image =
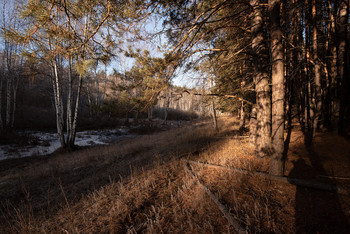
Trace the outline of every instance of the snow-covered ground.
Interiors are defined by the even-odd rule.
[[[0,145],[0,160],[12,158],[16,158],[32,156],[44,155],[52,153],[60,147],[60,143],[57,137],[57,133],[53,133],[34,131],[27,131],[24,133],[29,135],[31,139],[35,139],[36,143],[31,145],[19,146],[15,144],[11,145]],[[136,135],[129,134],[126,128],[119,128],[121,129],[105,130],[96,130],[77,132],[75,145],[82,146],[101,145],[114,143],[118,141],[123,138],[132,137]]]

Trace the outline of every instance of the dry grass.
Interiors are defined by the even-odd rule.
[[[214,132],[210,125],[204,123],[133,139],[114,146],[94,148],[68,155],[58,155],[53,158],[40,160],[20,168],[2,171],[1,183],[11,183],[11,187],[0,183],[0,195],[9,201],[3,204],[1,228],[6,232],[47,233],[193,233],[236,233],[216,205],[187,172],[184,168],[187,159],[226,166],[233,166],[256,171],[263,171],[267,169],[267,161],[256,160],[247,138],[236,138],[237,124],[230,118],[220,118],[221,132]],[[283,184],[264,178],[245,175],[228,170],[193,165],[192,169],[201,181],[226,207],[243,228],[249,233],[339,232],[348,230],[350,199],[324,192],[301,189],[293,185]],[[296,160],[303,158],[313,170],[295,175],[310,178],[310,171],[322,172],[328,175],[330,171],[335,169],[340,156],[330,159],[325,159],[335,153],[324,145],[323,139],[332,140],[327,134],[316,139],[321,148],[313,150],[322,155],[322,167],[317,168],[311,155],[315,153],[307,150],[300,144],[300,135],[297,131],[293,136],[287,169],[288,174],[293,172]],[[344,159],[339,171],[341,176],[350,176],[345,170],[350,164]],[[346,153],[349,146],[348,142],[337,139],[343,146],[340,153]]]

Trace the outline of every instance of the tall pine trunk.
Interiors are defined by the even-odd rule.
[[[314,110],[313,120],[312,118],[313,124],[312,129],[313,131],[312,136],[314,137],[316,129],[317,129],[319,120],[321,113],[321,108],[322,103],[321,96],[321,82],[320,65],[318,55],[318,50],[317,31],[316,4],[316,0],[313,0],[312,5],[312,9],[313,31],[313,51],[314,73],[314,83],[315,87],[314,100]]]
[[[263,157],[270,154],[271,150],[271,107],[270,90],[268,74],[266,68],[267,50],[265,44],[266,39],[265,39],[263,31],[263,22],[262,5],[259,0],[251,0],[250,3],[253,9],[252,30],[253,37],[252,42],[253,56],[255,68],[255,77],[254,79],[256,95],[257,123],[256,150],[256,155],[259,157]]]
[[[273,152],[270,164],[270,174],[276,175],[280,176],[283,175],[283,162],[284,140],[284,98],[285,94],[284,85],[284,66],[283,57],[282,34],[280,23],[280,0],[269,0],[268,3],[271,27],[271,48],[272,70],[272,146]]]

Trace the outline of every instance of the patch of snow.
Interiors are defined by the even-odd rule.
[[[37,145],[28,145],[24,146],[12,145],[0,145],[0,160],[8,159],[13,158],[19,158],[23,157],[45,155],[50,154],[57,150],[60,146],[60,143],[56,133],[34,131],[21,132],[27,134],[32,138],[37,139],[38,143]],[[75,144],[79,146],[104,145],[117,142],[121,139],[124,138],[134,137],[136,135],[129,134],[127,129],[123,127],[119,129],[98,130],[94,130],[77,132],[76,137]]]

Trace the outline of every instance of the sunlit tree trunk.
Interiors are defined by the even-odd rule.
[[[271,48],[272,70],[272,146],[273,152],[270,164],[270,173],[274,175],[283,175],[283,162],[284,140],[284,98],[285,94],[284,85],[284,70],[282,38],[282,33],[280,25],[280,0],[269,0],[268,3],[271,27]]]
[[[267,50],[265,44],[266,40],[264,36],[263,29],[263,22],[262,5],[260,1],[256,0],[251,0],[250,3],[253,9],[252,30],[253,37],[252,40],[253,57],[255,66],[255,77],[254,79],[256,95],[257,123],[256,149],[256,153],[258,157],[263,157],[270,154],[271,148],[271,107],[270,92],[269,79],[268,74],[266,68]]]

